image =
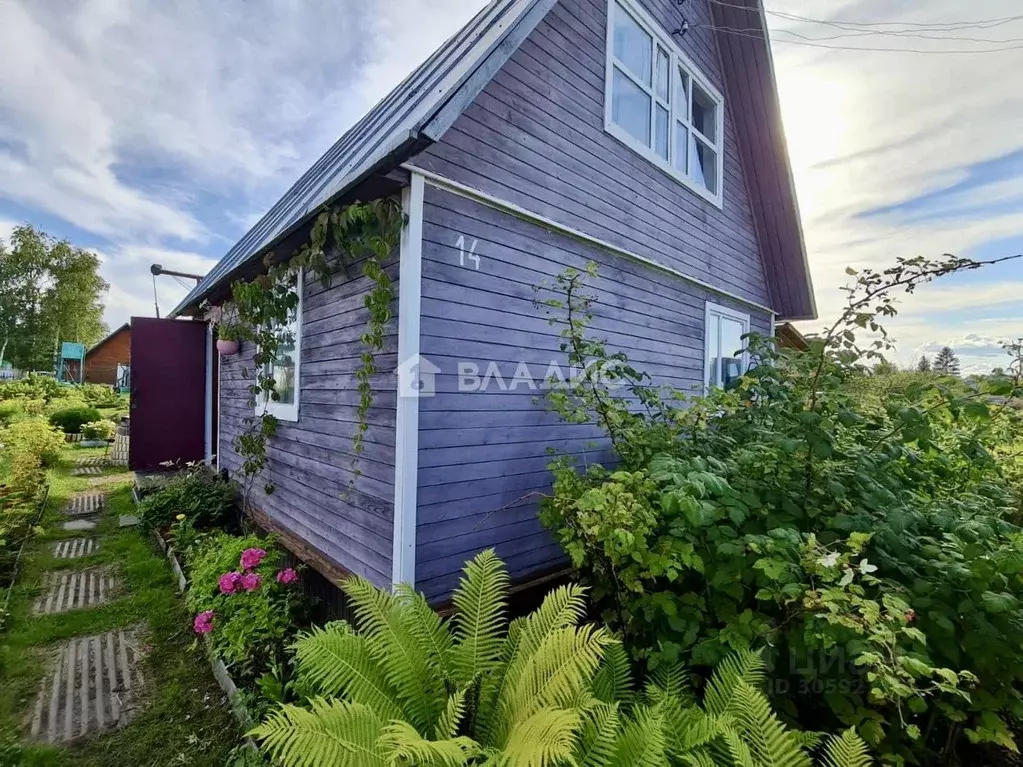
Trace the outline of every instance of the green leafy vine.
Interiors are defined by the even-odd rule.
[[[251,482],[265,470],[267,442],[276,435],[279,423],[270,410],[270,403],[281,401],[272,367],[282,348],[295,342],[288,327],[299,307],[299,281],[305,273],[313,273],[325,288],[330,286],[335,270],[347,275],[347,269],[362,260],[362,274],[372,282],[372,288],[363,299],[370,316],[360,340],[364,347],[355,376],[359,397],[356,432],[352,441],[352,487],[360,474],[359,461],[365,449],[364,439],[373,402],[372,378],[378,371],[375,355],[383,351],[386,327],[392,316],[394,293],[392,282],[382,265],[397,249],[405,219],[399,204],[393,198],[324,209],[313,222],[309,238],[289,259],[279,260],[270,252],[264,261],[266,272],[250,280],[238,280],[232,286],[232,299],[211,313],[220,337],[254,343],[252,366],[243,368],[242,377],[250,381],[248,404],[255,414],[244,419],[245,430],[233,440],[233,447],[242,459],[241,473]],[[263,486],[267,495],[275,491],[270,481]]]

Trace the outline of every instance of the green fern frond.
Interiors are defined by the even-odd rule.
[[[511,730],[508,739],[495,762],[505,767],[554,767],[558,765],[571,764],[576,743],[576,733],[580,726],[580,713],[574,710],[545,708],[517,722]]]
[[[761,767],[755,761],[751,750],[744,741],[738,731],[727,727],[722,737],[726,747],[729,759],[723,763],[728,764],[732,767]]]
[[[873,763],[866,744],[853,729],[848,729],[839,736],[832,735],[828,738],[823,755],[823,767],[870,767]]]
[[[453,596],[453,603],[457,611],[451,625],[455,641],[452,657],[452,664],[458,684],[466,684],[478,674],[489,675],[499,665],[505,633],[507,629],[506,614],[509,575],[503,563],[492,550],[486,550],[467,563],[464,570],[465,574]]]
[[[405,722],[394,722],[385,727],[378,744],[390,764],[411,765],[418,767],[463,767],[482,753],[481,747],[470,738],[462,737],[433,741],[424,739],[412,726]]]
[[[674,700],[684,704],[693,702],[693,698],[687,668],[681,663],[663,663],[653,672],[645,690],[645,694],[649,703],[653,705],[665,699]]]
[[[562,709],[576,707],[589,696],[589,685],[607,646],[614,641],[603,627],[584,626],[558,629],[549,634],[532,654],[517,656],[515,662],[523,667],[514,669],[515,684],[506,687],[498,705],[497,716],[501,719],[493,730],[497,734],[494,745],[500,744],[511,727],[543,708]],[[514,673],[510,666],[508,673]]]
[[[435,723],[446,702],[447,695],[440,677],[431,671],[426,651],[403,617],[405,606],[398,597],[376,587],[363,578],[351,578],[341,585],[348,596],[355,614],[360,635],[366,640],[366,645],[406,712],[408,721],[421,733]]]
[[[453,656],[453,641],[450,633],[437,612],[430,606],[425,597],[406,584],[401,584],[395,588],[395,596],[402,606],[401,619],[426,653],[429,665],[445,680],[454,679]]]
[[[704,706],[708,713],[716,715],[724,715],[729,709],[734,691],[741,681],[756,689],[761,689],[765,680],[765,665],[761,653],[748,650],[740,650],[729,655],[720,662],[707,686],[704,699]]]
[[[601,703],[584,712],[582,718],[582,726],[576,752],[575,763],[580,767],[612,767],[616,755],[621,721],[618,704]]]
[[[349,626],[342,622],[334,622],[322,628],[315,628],[300,637],[293,645],[299,677],[322,696],[339,696],[370,707],[385,721],[406,718],[403,707],[375,661],[370,654],[364,638],[354,634]]]
[[[488,723],[488,731],[484,734],[488,743],[500,736],[493,729],[496,719],[493,714],[506,689],[513,687],[518,683],[520,675],[526,666],[522,660],[532,655],[550,635],[559,630],[577,625],[585,613],[585,588],[573,585],[559,587],[548,593],[540,607],[528,615],[513,622],[509,629],[501,657],[506,663],[504,672],[494,684],[488,686],[484,698],[484,722]]]
[[[811,761],[801,748],[798,741],[785,727],[773,711],[766,696],[741,678],[735,683],[728,712],[734,724],[734,728],[748,745],[757,763],[766,767],[810,767]]]
[[[591,687],[596,698],[606,703],[613,703],[618,702],[627,707],[631,703],[634,694],[632,673],[630,661],[627,653],[619,641],[606,646],[602,664],[594,678]]]
[[[658,705],[664,721],[665,736],[668,750],[673,756],[680,757],[693,749],[701,748],[710,744],[722,735],[728,723],[728,719],[708,714],[697,706],[687,706],[674,698],[665,698]]]
[[[664,723],[658,711],[644,707],[637,710],[635,717],[627,722],[619,739],[617,755],[613,763],[618,767],[663,767],[669,763],[664,733]]]
[[[810,751],[814,750],[820,746],[824,739],[824,734],[815,732],[793,730],[792,735],[800,747],[804,750]]]
[[[311,700],[309,710],[289,705],[282,706],[248,734],[262,741],[262,747],[275,763],[288,767],[386,767],[387,763],[377,744],[383,729],[380,719],[368,706],[336,700],[328,701],[316,698]]]
[[[717,767],[712,757],[707,751],[701,750],[694,750],[682,755],[676,760],[687,767]]]
[[[438,740],[454,738],[458,731],[459,726],[466,711],[466,691],[462,689],[455,692],[449,697],[443,712],[435,728],[435,736]]]

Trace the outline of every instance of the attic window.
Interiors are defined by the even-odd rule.
[[[605,127],[610,134],[716,205],[722,206],[723,134],[723,98],[656,23],[632,0],[609,0]]]

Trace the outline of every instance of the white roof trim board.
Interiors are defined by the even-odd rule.
[[[247,234],[233,247],[171,313],[172,318],[205,299],[226,278],[236,270],[255,260],[267,247],[336,196],[342,194],[373,173],[390,171],[428,144],[438,139],[458,118],[558,0],[494,0],[356,124],[321,159],[317,161]]]

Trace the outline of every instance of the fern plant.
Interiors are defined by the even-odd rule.
[[[765,667],[758,653],[741,652],[725,660],[708,684],[703,706],[698,704],[682,668],[663,666],[641,692],[635,689],[627,654],[605,628],[579,624],[585,611],[584,588],[569,585],[552,591],[536,611],[509,624],[507,617],[508,573],[493,551],[483,552],[468,564],[454,599],[455,614],[445,622],[407,585],[389,594],[358,578],[342,585],[354,608],[355,626],[339,621],[303,634],[294,646],[299,686],[315,693],[306,706],[283,705],[252,732],[275,762],[288,767],[417,765],[421,766],[576,767],[661,767],[666,765],[776,767],[812,765],[809,753],[820,745],[820,737],[788,731],[775,715],[760,688]],[[870,764],[864,744],[850,731],[823,744],[820,764],[829,767],[860,767]]]

